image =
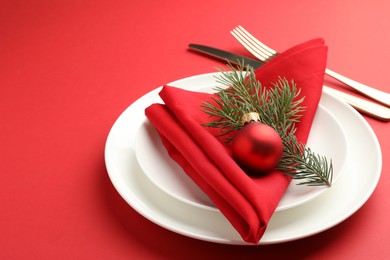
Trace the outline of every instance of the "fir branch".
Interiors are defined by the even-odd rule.
[[[296,179],[300,180],[299,185],[319,186],[322,185],[331,186],[333,171],[332,162],[326,158],[315,153],[308,147],[298,141],[294,135],[296,130],[295,124],[300,120],[304,108],[300,105],[305,97],[299,98],[300,92],[293,81],[290,83],[284,78],[279,77],[279,80],[273,84],[272,88],[265,89],[256,78],[253,67],[246,65],[240,64],[237,71],[231,64],[227,64],[232,71],[220,70],[221,74],[215,80],[224,86],[215,88],[217,97],[213,97],[211,102],[206,102],[202,104],[202,110],[216,120],[203,124],[207,126],[221,129],[221,135],[225,135],[241,129],[241,119],[244,114],[251,112],[258,112],[261,122],[274,128],[279,134],[283,142],[283,153],[282,158],[276,168]],[[228,142],[233,139],[229,136],[226,141]]]
[[[293,134],[290,134],[283,139],[283,146],[284,152],[281,160],[276,168],[281,171],[300,181],[297,185],[320,186],[325,185],[330,187],[332,183],[333,171],[332,160],[328,162],[326,157],[314,153],[310,148],[299,142]]]

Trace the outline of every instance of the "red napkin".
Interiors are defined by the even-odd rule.
[[[265,231],[268,223],[279,202],[291,180],[283,173],[275,171],[260,177],[248,176],[236,163],[232,158],[229,145],[222,142],[215,137],[217,130],[202,126],[201,124],[210,121],[209,116],[201,110],[202,101],[210,101],[210,94],[189,91],[165,85],[159,93],[165,104],[153,104],[145,110],[146,116],[156,128],[164,145],[171,156],[210,198],[238,232],[244,241],[258,243]],[[303,142],[307,141],[312,122],[321,96],[326,62],[327,49],[322,39],[314,39],[289,49],[255,71],[257,78],[264,87],[271,87],[273,83],[277,82],[279,76],[284,77],[289,81],[294,80],[305,99],[302,105],[307,108],[297,127],[296,137]]]

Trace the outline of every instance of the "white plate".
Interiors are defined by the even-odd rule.
[[[187,175],[183,170],[169,155],[163,145],[155,129],[146,119],[141,126],[136,137],[136,144],[135,148],[137,160],[141,168],[146,175],[156,186],[177,199],[189,204],[211,210],[218,210],[209,198]],[[340,125],[332,114],[320,104],[315,116],[308,140],[308,146],[317,153],[331,159],[334,171],[333,176],[333,185],[337,181],[341,174],[346,162],[347,154],[347,148],[346,137]],[[318,196],[327,190],[327,187],[321,186],[318,187],[297,185],[299,181],[293,180],[278,205],[276,211],[288,209],[305,203]]]
[[[146,218],[167,229],[180,234],[205,241],[228,244],[246,245],[239,235],[219,211],[211,211],[190,205],[174,198],[153,185],[140,168],[135,157],[134,147],[136,135],[140,126],[145,121],[144,109],[152,103],[161,101],[158,96],[160,87],[137,100],[122,113],[114,124],[107,138],[105,150],[105,160],[109,176],[114,186],[118,192],[129,205]],[[344,172],[335,185],[320,196],[300,206],[286,210],[275,212],[262,239],[259,244],[270,244],[290,241],[316,234],[330,228],[346,219],[359,209],[371,195],[377,184],[381,173],[382,159],[378,141],[373,131],[366,121],[352,108],[323,92],[321,102],[339,121],[346,135],[348,148],[347,161]],[[217,73],[213,73],[191,77],[175,82],[175,86],[191,89],[201,86],[206,87],[211,87],[215,86],[214,77]]]

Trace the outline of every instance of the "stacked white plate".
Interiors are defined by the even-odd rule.
[[[144,109],[153,103],[163,103],[158,95],[161,87],[142,97],[128,107],[115,122],[108,136],[105,151],[105,157],[108,173],[115,188],[128,204],[147,219],[167,229],[189,237],[212,242],[228,244],[246,244],[239,235],[209,199],[167,154],[153,126],[149,123],[144,114]],[[374,132],[362,116],[349,106],[323,92],[307,145],[314,151],[331,159],[335,170],[332,188],[299,186],[293,181],[288,188],[270,222],[259,244],[268,244],[286,242],[310,236],[330,228],[349,217],[365,203],[375,189],[380,177],[382,161],[380,146]],[[195,91],[211,92],[214,87],[220,86],[214,79],[220,73],[211,73],[190,77],[169,83],[169,85]]]

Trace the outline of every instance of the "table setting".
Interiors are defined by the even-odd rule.
[[[240,186],[234,187],[226,187],[221,184],[222,180],[223,179],[214,181],[214,177],[218,175],[218,173],[213,171],[211,165],[209,169],[206,165],[206,167],[201,167],[202,164],[209,164],[205,159],[191,158],[192,157],[198,157],[196,149],[193,145],[189,146],[188,144],[189,148],[183,147],[179,144],[185,144],[191,142],[191,137],[180,137],[185,134],[180,133],[183,130],[176,130],[176,127],[173,122],[176,121],[174,118],[170,119],[171,116],[169,112],[166,112],[166,109],[159,104],[152,105],[155,101],[145,101],[146,105],[151,105],[148,107],[144,108],[146,112],[146,118],[140,119],[141,129],[137,131],[143,131],[140,133],[135,133],[133,137],[136,141],[135,145],[129,147],[129,150],[133,150],[133,153],[135,153],[135,166],[131,163],[127,163],[127,159],[123,162],[116,161],[115,157],[119,152],[116,150],[123,151],[123,138],[127,138],[120,133],[123,132],[128,134],[134,126],[135,121],[131,120],[135,115],[136,112],[134,111],[132,116],[126,116],[122,114],[121,117],[124,117],[133,123],[130,129],[128,126],[126,131],[125,122],[121,123],[121,122],[115,123],[123,127],[119,130],[115,129],[116,125],[115,124],[113,130],[118,132],[118,134],[110,133],[106,148],[106,159],[108,167],[108,171],[115,186],[123,186],[124,183],[127,183],[128,187],[128,191],[118,188],[118,190],[126,200],[126,197],[129,201],[130,199],[129,204],[137,208],[137,204],[141,202],[134,201],[134,196],[143,202],[145,194],[140,194],[129,192],[132,194],[127,194],[129,190],[133,190],[135,184],[128,181],[129,176],[127,176],[130,171],[129,169],[135,169],[132,167],[139,167],[137,174],[137,170],[131,170],[135,176],[133,182],[137,182],[138,175],[143,175],[143,174],[147,175],[154,185],[160,188],[160,191],[153,191],[153,188],[157,187],[148,187],[145,189],[151,189],[150,193],[156,193],[164,191],[169,195],[171,195],[174,199],[178,198],[179,202],[183,202],[190,201],[189,206],[193,206],[193,207],[202,209],[206,212],[199,212],[195,211],[194,213],[188,213],[191,214],[198,215],[200,219],[204,214],[206,218],[202,221],[207,222],[211,220],[214,214],[219,213],[220,210],[213,204],[217,203],[221,203],[222,211],[226,207],[228,212],[231,207],[237,207],[239,206],[230,205],[228,201],[235,200],[233,194],[232,197],[228,197],[225,199],[218,197],[222,196],[232,193],[231,189],[237,189],[239,193],[244,193],[246,190],[253,189],[255,193],[261,197],[260,201],[261,201],[259,205],[267,203],[264,201],[275,201],[279,203],[278,198],[273,198],[273,196],[277,190],[282,189],[284,192],[284,189],[279,187],[279,182],[283,183],[283,180],[277,180],[273,185],[271,181],[270,184],[267,180],[265,184],[259,184],[260,187],[256,187],[252,188],[249,186],[244,186],[241,180],[242,176],[239,180],[235,180],[236,182],[241,183]],[[319,81],[319,83],[312,82],[311,78],[307,79],[306,74],[310,75],[315,74],[314,72],[321,73],[317,71],[321,71],[321,65],[326,62],[321,61],[321,56],[322,53],[326,53],[326,48],[321,41],[321,39],[316,39],[311,41],[294,47],[279,56],[278,59],[282,61],[275,61],[276,65],[272,65],[275,63],[271,63],[269,67],[273,68],[267,70],[268,67],[264,69],[268,72],[262,72],[262,70],[257,70],[256,73],[259,74],[263,73],[268,76],[265,77],[272,77],[270,76],[277,77],[274,75],[288,75],[295,78],[299,83],[296,84],[303,85],[308,84],[310,91],[309,93],[313,95],[314,89],[316,84],[319,86],[319,91],[321,91],[322,84],[322,80]],[[354,150],[362,150],[358,148],[349,148],[354,143],[358,147],[360,146],[351,140],[349,141],[345,140],[346,136],[350,136],[350,133],[345,133],[345,131],[348,131],[341,126],[333,126],[337,129],[329,130],[329,125],[335,124],[336,125],[340,123],[340,119],[337,119],[336,114],[338,117],[340,112],[333,114],[334,123],[331,118],[327,119],[322,119],[327,117],[331,117],[332,114],[328,115],[321,115],[327,113],[326,106],[323,113],[320,109],[319,114],[316,114],[314,118],[322,118],[317,120],[319,124],[324,123],[324,126],[318,126],[319,129],[317,131],[321,131],[320,129],[327,128],[326,132],[330,132],[327,141],[326,138],[326,133],[319,133],[317,138],[312,136],[312,140],[321,139],[326,143],[331,141],[328,140],[333,140],[341,146],[336,148],[339,153],[333,154],[334,158],[340,159],[339,160],[334,166],[338,175],[342,175],[341,172],[346,171],[344,168],[352,167],[346,162],[347,158],[347,152],[349,149]],[[183,126],[186,127],[186,125],[191,125],[191,120],[185,120],[186,117],[191,118],[189,119],[200,117],[196,115],[200,106],[197,101],[197,97],[194,97],[195,101],[192,101],[191,92],[187,93],[181,93],[181,91],[174,88],[170,87],[170,85],[176,86],[178,84],[174,82],[165,86],[164,86],[160,93],[161,98],[163,99],[169,108],[167,109],[173,109],[173,112],[179,119],[176,120],[180,120],[180,118],[185,118],[180,121]],[[374,155],[371,161],[376,161],[375,168],[366,170],[371,171],[375,174],[371,174],[370,178],[363,182],[365,184],[370,183],[370,185],[367,185],[367,191],[364,192],[360,187],[359,189],[357,184],[356,190],[362,195],[361,198],[354,198],[355,202],[353,206],[349,209],[345,210],[344,212],[340,214],[340,209],[336,208],[337,209],[326,209],[329,211],[337,212],[336,216],[332,216],[332,220],[336,223],[343,220],[343,218],[337,219],[337,215],[345,217],[345,215],[352,214],[356,208],[360,206],[365,202],[364,199],[367,199],[370,195],[370,194],[374,189],[379,179],[381,170],[381,162],[382,158],[378,142],[374,135],[372,133],[372,129],[369,128],[369,126],[363,124],[363,128],[367,128],[367,135],[372,135],[371,140],[372,146],[370,154]],[[168,226],[168,228],[177,232],[187,234],[196,238],[204,239],[210,241],[223,241],[229,244],[240,244],[243,242],[236,238],[235,234],[230,234],[229,236],[225,237],[217,235],[207,237],[207,233],[206,233],[197,225],[202,225],[198,223],[194,226],[199,229],[197,233],[191,229],[183,227],[179,228],[176,226],[180,224],[180,219],[177,220],[178,223],[174,223],[168,224],[168,222],[160,219],[159,215],[170,214],[165,212],[148,212],[150,211],[145,212],[140,209],[140,213],[149,218],[153,220],[163,226]],[[294,183],[290,185],[293,187],[289,190],[292,190],[294,189],[299,191],[289,191],[293,194],[290,196],[294,198],[289,198],[289,193],[284,193],[283,191],[285,197],[284,201],[292,200],[289,202],[282,202],[279,208],[279,210],[293,208],[302,204],[305,204],[310,201],[312,196],[314,198],[326,190],[324,189],[320,189],[302,192],[302,194],[300,194],[299,188],[294,187],[298,184]],[[307,233],[303,232],[301,234],[296,230],[300,229],[296,227],[291,227],[292,231],[290,231],[291,233],[298,232],[295,238],[294,236],[290,237],[287,230],[287,235],[279,234],[280,237],[272,234],[272,231],[269,231],[271,239],[264,239],[264,243],[271,243],[288,241],[293,239],[307,236],[313,233],[313,234],[318,232],[322,229],[317,230],[315,229],[312,231]],[[208,154],[208,148],[213,146],[213,150],[219,148],[214,148],[219,144],[211,143],[216,138],[211,138],[211,140],[207,142],[204,139],[208,138],[205,136],[200,137],[196,137],[196,133],[202,132],[201,125],[201,121],[197,123],[199,125],[200,129],[197,128],[197,125],[194,126],[188,126],[189,130],[187,130],[192,137],[193,138],[199,138],[198,142],[200,147],[204,147],[204,153]],[[201,75],[185,79],[179,80],[179,85],[177,86],[182,86],[190,90],[193,90],[197,88],[201,88],[200,86],[196,86],[196,83],[191,83],[191,81],[196,81],[194,82],[200,81],[204,84],[213,84],[214,80],[209,76],[210,83],[203,83],[204,80],[205,79],[197,79],[204,77],[208,75]],[[264,232],[257,229],[264,229],[268,222],[267,216],[263,221],[265,223],[257,224],[263,227],[258,227],[254,229],[253,234],[257,234],[260,233],[260,237],[250,237],[250,234],[242,234],[243,238],[246,242],[258,243],[260,239]],[[181,165],[181,167],[185,169],[185,171],[192,177],[188,180],[184,181],[179,180],[185,177],[181,176],[181,175],[186,173],[180,172],[180,169],[173,170],[171,169],[177,165],[167,166],[166,173],[164,174],[161,169],[161,165],[168,164],[174,164],[169,157],[170,156]],[[246,229],[241,226],[250,226],[247,228],[251,229],[250,225],[249,223],[241,224],[235,224],[241,216],[249,213],[244,212],[250,209],[237,209],[237,213],[233,214],[233,216],[227,215],[232,219],[231,222],[238,226],[237,229],[241,232],[245,232],[240,230]],[[191,191],[196,189],[196,185],[194,185],[194,182],[202,188],[205,193],[210,194],[209,196],[215,200],[215,203],[211,200],[205,203],[202,202],[202,200],[207,200],[207,196],[203,192],[198,190],[198,195],[192,195],[193,191]],[[294,214],[299,214],[299,212],[305,212],[305,213],[301,213],[301,219],[311,214],[306,213],[309,209],[305,209],[303,206],[296,209],[295,210],[297,213]],[[271,193],[267,195],[267,193],[263,194],[261,192],[261,187],[265,186],[269,187],[275,185],[276,187],[269,189]],[[158,137],[160,135],[164,144],[169,153],[168,157],[167,154],[164,159],[160,158],[162,154],[167,153],[162,146],[161,142]],[[212,233],[218,234],[218,231],[221,232],[219,229],[223,230],[225,232],[231,226],[226,223],[224,227],[220,227],[221,224],[216,227],[220,228]],[[288,211],[274,215],[273,214],[272,220],[275,216],[276,219],[280,215],[281,215],[280,219],[283,219],[283,214],[287,216],[284,217],[287,218],[291,212],[287,210]],[[228,158],[223,158],[214,160],[221,160],[221,163],[223,166],[218,166],[218,168],[223,168],[224,165],[228,165]],[[168,174],[171,173],[171,179],[176,182],[177,188],[173,185],[167,179],[166,174]],[[299,82],[299,71],[305,71],[304,75],[300,77],[305,78],[304,82]],[[189,194],[183,196],[179,194],[174,194],[176,193],[175,189],[179,189],[181,188],[185,191],[182,191],[183,194],[187,193]],[[331,103],[333,102],[337,103],[337,100],[332,100],[331,96],[323,97],[326,101],[326,98],[332,101],[327,101]],[[116,138],[118,139],[118,149],[112,144],[116,141],[110,141]],[[155,197],[156,202],[151,201],[151,202],[148,201],[151,205],[156,204],[159,199],[161,195],[157,196],[159,197]],[[335,147],[327,147],[328,153],[329,154],[333,153],[331,151],[335,149]],[[262,209],[260,205],[259,213],[258,213],[261,217],[262,213],[268,209]],[[348,118],[348,113],[354,116],[354,110],[350,110],[352,111],[346,112],[346,118]],[[223,223],[223,216],[219,216],[217,223]],[[121,171],[117,171],[118,164],[124,164],[119,167],[123,168],[123,172]],[[230,177],[229,173],[220,173],[221,176],[227,175],[226,178]],[[198,170],[190,168],[189,170],[189,165],[193,165],[194,168],[200,167],[200,169]],[[289,64],[299,64],[303,67],[298,67],[298,65],[295,65],[290,72],[292,65]],[[114,167],[113,164],[117,165],[116,166],[113,174],[111,171],[109,170]],[[192,212],[187,207],[182,211],[187,212]],[[308,227],[302,224],[301,229],[308,229]],[[191,185],[195,186],[189,191],[187,187]],[[315,95],[310,98],[310,102],[311,101],[316,99]],[[340,200],[335,199],[338,203],[337,207],[341,205]],[[324,209],[323,203],[320,203],[319,208]],[[233,182],[235,176],[231,176],[230,182]],[[332,226],[333,222],[330,222],[325,225],[328,226]],[[146,143],[150,142],[149,147],[145,148]],[[206,206],[214,209],[210,210],[208,209],[204,210]],[[203,197],[201,196],[205,197],[196,202],[198,197]],[[146,96],[151,96],[153,92],[156,93],[156,91],[153,91]],[[311,50],[316,48],[320,49],[315,52]],[[142,98],[136,102],[142,102],[142,100],[147,98]],[[158,130],[158,133],[153,127],[154,124]],[[318,210],[312,207],[311,211],[316,211]],[[332,190],[327,193],[332,193],[334,188],[332,186]],[[135,110],[130,107],[129,106],[129,111]],[[137,115],[142,117],[143,111],[141,109],[141,115]],[[214,158],[213,155],[209,154],[210,158]],[[204,224],[207,228],[209,225],[209,223]],[[318,80],[318,76],[313,76],[314,78]],[[250,195],[242,195],[245,197],[250,197]],[[332,205],[336,205],[330,201],[329,204]],[[167,204],[172,204],[172,202],[164,202]],[[313,218],[312,222],[316,222],[314,220],[319,218]],[[191,109],[193,109],[197,112],[191,112]],[[150,133],[154,130],[154,136]],[[223,151],[217,151],[218,155]],[[241,191],[241,185],[245,187]],[[239,210],[245,211],[240,214]],[[315,53],[306,54],[311,51]],[[212,171],[211,176],[207,174]],[[315,202],[309,203],[314,207],[313,205]],[[326,57],[326,54],[323,54],[322,57]],[[283,68],[288,68],[285,72]],[[331,110],[335,106],[333,103]],[[233,168],[229,164],[228,168]],[[353,170],[349,170],[351,171],[351,175],[353,174]],[[278,220],[282,223],[286,221]],[[204,142],[207,144],[202,145],[202,142]],[[204,118],[202,119],[205,121],[208,119]],[[190,127],[195,128],[192,131]],[[348,159],[354,161],[357,159]],[[244,202],[239,202],[240,204],[244,204]],[[275,229],[278,229],[277,223]],[[213,214],[210,216],[206,213]],[[310,55],[314,57],[310,59]],[[159,149],[155,147],[159,145]],[[211,161],[212,165],[215,161]],[[258,180],[262,178],[254,178]],[[341,195],[333,195],[337,197]],[[310,218],[306,220],[306,221],[310,221]],[[311,82],[306,84],[306,81]],[[186,84],[191,84],[190,87]],[[175,144],[170,143],[175,141]],[[219,188],[219,185],[224,186]],[[191,225],[191,221],[190,224],[186,223],[187,225]],[[355,115],[359,118],[361,116]],[[366,147],[367,150],[371,148]],[[180,206],[177,206],[179,209],[180,211]],[[149,100],[153,100],[151,97]],[[166,141],[170,139],[172,141]],[[175,146],[177,148],[171,148]],[[349,154],[353,154],[350,151]],[[123,156],[119,157],[123,159]],[[165,184],[159,184],[163,182]],[[186,196],[188,198],[182,198]],[[199,93],[193,94],[198,95]],[[322,75],[320,78],[324,77]],[[185,108],[188,106],[190,108]],[[347,177],[346,181],[349,179]],[[234,196],[239,196],[238,194]],[[170,206],[168,206],[169,211]],[[295,72],[296,69],[298,72]],[[310,104],[306,106],[310,106]],[[321,146],[320,144],[317,146]],[[224,205],[227,203],[228,205]],[[323,61],[325,58],[322,59]],[[259,82],[261,77],[260,76]],[[337,220],[333,219],[336,218]],[[202,228],[206,229],[205,227]],[[172,123],[169,122],[172,121]],[[358,157],[358,155],[355,156]],[[215,157],[218,158],[218,156]],[[211,181],[211,183],[208,182]],[[339,193],[342,194],[342,192]],[[319,95],[321,94],[316,94]],[[127,112],[130,113],[132,112]],[[299,130],[299,125],[298,128]],[[309,128],[310,130],[310,125]],[[138,166],[137,164],[138,161]],[[344,188],[339,188],[342,189]],[[181,192],[176,192],[179,193]],[[251,202],[254,203],[256,202]],[[230,213],[225,213],[228,214]],[[312,223],[315,224],[317,223]],[[215,225],[210,225],[213,226]],[[234,182],[233,185],[234,186]]]
[[[390,40],[390,35],[382,35],[382,60],[364,56],[362,33],[372,33],[368,25],[350,23],[323,2],[307,5],[300,3],[281,7],[280,17],[323,9],[328,16],[307,16],[319,28],[308,28],[303,17],[291,23],[305,29],[290,31],[278,29],[290,37],[284,38],[272,28],[240,15],[223,25],[211,12],[200,25],[188,20],[211,6],[168,2],[166,7],[120,2],[108,6],[105,1],[83,5],[76,1],[71,3],[43,3],[39,6],[9,4],[5,9],[12,15],[4,15],[2,54],[2,113],[4,122],[2,132],[3,153],[2,226],[2,259],[78,258],[151,259],[245,258],[344,259],[387,258],[389,202],[388,193],[389,148],[390,92],[384,71],[390,55],[385,47]],[[371,5],[368,14],[378,18],[378,28],[385,28],[390,22],[382,11],[386,4]],[[338,2],[339,10],[354,10],[353,17],[369,7]],[[336,29],[341,20],[363,30],[346,33]],[[125,25],[142,18],[144,14],[148,21],[138,26]],[[232,15],[236,12],[224,6],[223,10]],[[219,7],[221,1],[213,1],[209,5]],[[184,29],[179,36],[176,28]],[[241,9],[251,12],[250,6]],[[281,24],[289,25],[286,18]]]

